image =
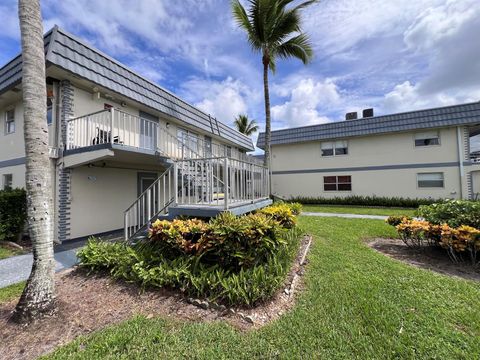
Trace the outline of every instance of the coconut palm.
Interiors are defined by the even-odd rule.
[[[252,49],[262,54],[265,107],[265,154],[264,165],[269,167],[270,159],[271,126],[270,103],[268,80],[268,70],[275,72],[276,59],[281,58],[298,58],[305,64],[311,60],[313,55],[312,47],[308,37],[301,29],[300,11],[306,7],[316,2],[317,0],[305,1],[295,6],[288,8],[286,7],[295,0],[249,0],[249,6],[248,11],[242,6],[239,0],[232,0],[232,8],[234,17],[240,27],[244,29]]]
[[[55,310],[54,281],[53,233],[52,219],[53,213],[51,198],[52,186],[48,148],[49,137],[46,118],[47,114],[46,104],[47,100],[45,76],[45,62],[42,19],[39,0],[19,0],[19,18],[21,34],[22,52],[22,83],[24,114],[24,132],[26,163],[26,177],[27,207],[29,231],[33,249],[33,264],[31,273],[15,311],[13,319],[19,322],[28,322]]]
[[[240,132],[248,136],[250,136],[254,133],[258,131],[259,128],[255,120],[250,120],[247,115],[241,114],[239,115],[238,115],[234,122],[234,124],[239,132]]]

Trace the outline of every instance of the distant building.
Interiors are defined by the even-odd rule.
[[[273,131],[271,144],[272,158],[271,164],[273,193],[282,197],[329,197],[355,195],[368,195],[416,198],[455,198],[471,199],[480,197],[480,153],[470,151],[470,138],[480,134],[480,102],[460,105],[381,116],[373,116],[356,119],[356,114],[348,114],[349,120],[324,124]],[[264,133],[260,133],[257,146],[264,149]],[[373,115],[370,110],[365,116]]]

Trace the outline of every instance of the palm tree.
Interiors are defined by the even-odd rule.
[[[308,36],[301,31],[301,26],[300,10],[318,1],[316,0],[305,1],[295,7],[287,8],[287,6],[295,0],[249,0],[250,6],[247,12],[238,0],[232,0],[232,8],[234,17],[240,27],[244,29],[247,34],[248,40],[253,50],[262,54],[264,89],[266,122],[265,123],[265,151],[264,166],[270,166],[270,158],[271,128],[270,103],[268,80],[268,70],[275,72],[277,58],[299,58],[305,65],[313,58],[313,50]]]
[[[52,186],[48,148],[49,138],[46,118],[47,114],[46,103],[47,99],[46,86],[43,29],[40,6],[40,0],[19,0],[19,18],[21,34],[22,52],[22,83],[24,114],[24,132],[26,163],[26,180],[28,225],[33,248],[33,264],[31,273],[15,311],[13,320],[24,323],[29,322],[45,314],[52,313],[55,309],[54,282],[53,231],[52,220],[53,212],[51,198]]]
[[[239,132],[240,132],[248,136],[250,136],[254,133],[258,131],[259,128],[255,120],[249,120],[248,116],[246,115],[241,114],[239,115],[238,115],[234,122],[234,124]]]

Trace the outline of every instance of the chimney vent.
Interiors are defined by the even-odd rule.
[[[374,109],[372,108],[367,108],[369,109],[364,109],[363,112],[363,118],[367,118],[375,116],[374,115]]]
[[[350,113],[346,113],[345,118],[345,120],[353,120],[357,119],[357,112],[348,112]]]

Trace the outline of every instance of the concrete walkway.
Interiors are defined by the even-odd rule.
[[[364,219],[371,219],[384,220],[388,218],[388,216],[375,215],[357,214],[332,213],[314,212],[302,212],[301,215],[309,216],[328,217],[339,217],[343,218]]]
[[[32,254],[25,254],[0,260],[0,288],[8,286],[28,279],[31,271],[33,260]],[[78,261],[76,254],[78,250],[86,244],[88,238],[84,238],[76,240],[68,241],[60,245],[56,245],[54,250],[55,252],[54,256],[56,264],[56,272],[70,268],[76,265]],[[123,238],[123,233],[114,232],[114,233],[100,237],[104,240],[111,241],[116,241]]]

